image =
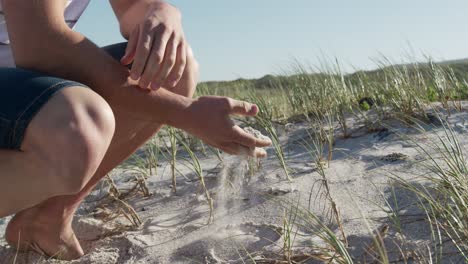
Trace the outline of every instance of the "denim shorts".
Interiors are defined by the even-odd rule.
[[[38,72],[17,68],[0,68],[0,149],[20,150],[25,133],[29,123],[39,111],[57,91],[69,87],[87,87],[86,85],[73,81],[51,76]],[[120,43],[102,48],[110,55],[118,61],[124,54],[127,43]]]

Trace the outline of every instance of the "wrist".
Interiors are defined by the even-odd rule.
[[[171,126],[178,128],[184,129],[191,118],[191,105],[197,100],[168,92],[164,90],[165,92],[170,93],[170,99],[165,101],[168,103],[167,107],[167,111],[163,118],[162,123]]]
[[[175,6],[164,1],[155,1],[150,5],[150,9],[159,10],[157,11],[163,12],[167,12],[168,15],[177,17],[177,18],[181,19],[182,15],[179,9]]]

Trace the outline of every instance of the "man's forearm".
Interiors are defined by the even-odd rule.
[[[86,84],[110,102],[137,114],[143,118],[147,117],[161,123],[166,123],[177,126],[179,113],[185,109],[192,100],[163,89],[146,93],[137,88],[136,83],[130,79],[128,69],[79,33],[71,30],[64,21],[63,16],[64,5],[55,0],[32,1],[28,0],[0,0],[4,10],[16,66],[47,73],[51,75],[73,80]]]
[[[149,92],[143,91],[129,77],[128,69],[79,33],[69,30],[63,32],[50,33],[46,42],[38,41],[34,47],[36,55],[31,59],[22,59],[17,62],[20,66],[83,83],[89,86],[109,102],[126,109],[126,111],[133,112],[141,118],[147,118],[157,122],[177,126],[177,120],[183,110],[190,104],[191,100],[163,89]]]
[[[73,62],[73,73],[63,73],[74,79],[75,74],[78,80],[88,85],[108,101],[125,109],[126,111],[133,112],[142,118],[147,118],[160,123],[169,124],[178,127],[177,123],[183,112],[189,106],[191,99],[176,94],[164,89],[160,89],[157,91],[144,91],[139,88],[137,82],[130,79],[128,69],[84,37],[77,45],[73,44],[73,38],[80,37],[78,33],[74,32],[70,32],[69,40],[63,39],[75,51],[69,54],[73,57],[69,61]],[[69,67],[67,64],[65,68]]]

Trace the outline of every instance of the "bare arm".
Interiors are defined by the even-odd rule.
[[[206,97],[194,100],[172,93],[164,88],[145,92],[137,88],[136,82],[130,78],[128,69],[115,60],[82,35],[69,29],[64,20],[65,1],[51,0],[32,1],[28,0],[0,0],[4,10],[13,52],[17,66],[46,73],[64,78],[78,81],[89,86],[109,102],[137,114],[142,117],[163,124],[168,124],[184,130],[200,138],[206,142],[227,152],[234,154],[257,147],[268,146],[271,142],[258,140],[245,132],[233,123],[229,116],[233,114],[252,116],[257,114],[258,110],[256,106],[243,102],[224,97]]]
[[[177,126],[179,113],[191,103],[190,99],[174,94],[164,89],[145,93],[138,89],[131,89],[136,87],[136,83],[128,78],[129,74],[128,69],[120,64],[90,41],[79,33],[71,30],[64,21],[63,13],[65,6],[65,1],[49,0],[34,1],[26,0],[1,0],[7,21],[12,48],[17,66],[81,82],[91,87],[108,101],[116,101],[117,104],[143,116],[150,116],[149,113],[161,113],[150,117],[155,121]]]

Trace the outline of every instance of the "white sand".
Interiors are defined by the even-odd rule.
[[[214,155],[202,158],[202,165],[205,172],[207,185],[214,197],[216,206],[214,223],[208,226],[209,209],[196,176],[180,162],[178,168],[188,179],[178,176],[178,194],[171,193],[170,168],[165,164],[157,169],[157,175],[148,178],[148,186],[153,195],[148,198],[137,195],[127,200],[137,211],[143,222],[141,229],[107,236],[114,226],[93,218],[93,210],[105,193],[106,185],[102,184],[103,190],[97,190],[80,209],[75,222],[75,229],[87,254],[80,260],[69,263],[242,263],[239,259],[247,256],[246,251],[257,257],[259,251],[266,257],[272,257],[280,252],[283,244],[282,229],[284,211],[272,197],[291,199],[307,207],[311,190],[315,198],[317,190],[316,184],[320,177],[316,172],[309,156],[298,143],[306,134],[306,124],[295,124],[281,135],[289,164],[296,171],[292,175],[294,182],[288,182],[278,164],[272,148],[268,148],[269,158],[261,162],[263,168],[250,179],[242,182],[242,190],[220,202],[222,195],[216,194],[220,189],[219,176],[225,172]],[[367,134],[356,121],[353,127],[353,137],[348,139],[337,138],[334,157],[326,172],[333,197],[344,219],[344,226],[351,248],[351,252],[357,260],[361,260],[363,251],[372,240],[362,216],[366,217],[373,228],[381,229],[386,223],[385,214],[378,206],[384,206],[384,197],[390,197],[391,191],[387,172],[394,172],[408,180],[422,172],[414,163],[422,158],[412,144],[401,140],[395,132],[411,135],[423,143],[429,139],[409,128],[395,122],[395,130]],[[408,217],[404,226],[411,247],[424,242],[427,238],[425,224]],[[448,120],[455,130],[464,149],[468,149],[468,112],[453,114]],[[301,229],[296,238],[297,251],[304,251],[310,243],[321,244],[320,238]],[[133,184],[131,173],[118,169],[112,173],[118,188],[127,188]],[[19,253],[17,263],[68,263],[53,260],[47,261],[33,253]],[[16,252],[5,245],[4,241],[0,239],[0,263],[12,263]],[[246,169],[247,163],[238,158],[225,156],[227,163],[238,173]],[[397,199],[400,207],[411,204],[413,197],[397,187]],[[323,206],[325,202],[319,196],[311,206],[314,213],[324,217]],[[398,152],[405,155],[393,155],[401,161],[382,157]],[[4,229],[8,219],[0,219],[0,230]],[[128,225],[126,218],[120,217],[117,221]],[[431,133],[440,133],[441,127],[431,129]],[[413,206],[406,211],[416,210]],[[390,232],[388,239],[394,238]]]

